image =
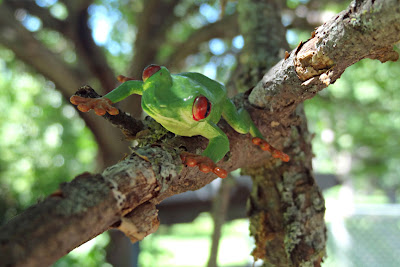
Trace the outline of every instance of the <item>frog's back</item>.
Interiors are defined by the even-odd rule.
[[[226,90],[224,86],[216,81],[211,79],[204,75],[199,73],[191,72],[183,72],[185,73],[180,73],[175,75],[175,76],[179,76],[186,77],[197,83],[207,90],[215,98],[214,101],[219,102],[219,100],[225,97],[226,97]]]

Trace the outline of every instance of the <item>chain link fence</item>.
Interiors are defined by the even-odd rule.
[[[328,232],[328,240],[327,249],[328,257],[321,266],[350,267],[400,267],[400,205],[396,204],[385,205],[355,205],[352,210],[351,214],[344,216],[336,216],[331,220],[327,222]]]

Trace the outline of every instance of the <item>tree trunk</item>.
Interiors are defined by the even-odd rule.
[[[312,155],[310,134],[307,129],[307,121],[301,104],[295,110],[293,105],[287,109],[281,119],[272,121],[267,117],[259,118],[266,125],[272,126],[269,131],[274,131],[272,135],[277,142],[271,145],[285,144],[284,151],[291,156],[290,164],[283,164],[278,161],[271,161],[263,166],[245,170],[244,172],[251,175],[253,180],[252,192],[248,204],[248,213],[250,221],[250,233],[255,239],[255,248],[252,253],[255,260],[262,259],[265,266],[298,266],[302,262],[308,262],[318,265],[325,253],[326,229],[324,223],[324,200],[312,175],[311,159]],[[283,49],[289,49],[286,40],[286,32],[281,22],[280,12],[281,10],[280,1],[262,1],[248,0],[239,2],[239,23],[245,43],[241,57],[242,69],[242,79],[235,82],[242,81],[244,88],[254,87],[254,82],[260,80],[267,69],[271,67],[283,57]]]

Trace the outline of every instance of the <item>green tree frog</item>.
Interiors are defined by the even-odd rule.
[[[269,145],[253,122],[245,109],[237,109],[227,95],[225,87],[221,84],[199,73],[188,72],[172,75],[166,67],[155,65],[150,65],[143,71],[142,80],[135,80],[119,75],[119,80],[123,83],[112,91],[101,98],[85,98],[75,95],[70,98],[71,104],[78,105],[79,111],[86,112],[93,108],[97,115],[103,115],[107,112],[112,115],[117,115],[119,110],[111,105],[122,100],[132,94],[142,95],[142,107],[145,112],[170,131],[178,135],[185,136],[202,135],[210,141],[201,155],[183,152],[181,156],[183,163],[191,167],[198,166],[201,172],[212,172],[223,178],[227,177],[227,172],[215,164],[225,156],[229,149],[229,141],[226,134],[216,125],[222,116],[234,130],[242,134],[250,133],[253,137],[252,142],[266,151],[270,151],[273,157],[278,158],[285,162],[289,161],[289,156]]]

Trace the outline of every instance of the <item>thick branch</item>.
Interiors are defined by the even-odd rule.
[[[393,45],[400,40],[400,15],[398,1],[394,0],[385,0],[375,1],[369,0],[367,1],[356,1],[358,5],[351,4],[349,8],[339,14],[316,30],[315,36],[292,52],[288,58],[283,59],[270,70],[256,86],[249,97],[250,102],[257,106],[274,111],[279,111],[313,97],[316,93],[333,83],[340,77],[347,67],[365,58],[378,59],[383,62],[390,60],[397,60],[398,56],[393,50]]]
[[[179,154],[159,147],[147,147],[137,151],[128,158],[107,169],[101,174],[92,174],[86,173],[76,178],[71,182],[62,184],[57,192],[13,219],[0,230],[0,265],[33,266],[45,266],[49,265],[69,251],[111,227],[118,227],[133,239],[141,239],[157,227],[157,222],[153,221],[152,227],[139,231],[136,222],[144,222],[150,213],[153,219],[156,211],[151,211],[148,204],[143,214],[135,212],[139,205],[150,202],[156,204],[169,196],[190,190],[197,190],[215,179],[214,175],[201,173],[195,168],[186,168],[178,175],[181,166]],[[249,158],[259,159],[266,155],[249,144],[247,137],[238,134],[231,130],[230,132],[238,137],[238,142],[234,143],[235,158],[223,165],[230,170],[238,168],[232,164],[243,162],[251,163]],[[192,150],[195,146],[191,138],[183,138],[178,141]],[[195,143],[205,145],[206,141],[197,137]],[[237,153],[238,148],[245,153]],[[131,217],[133,211],[136,218]]]
[[[249,100],[259,106],[265,108],[275,115],[275,125],[279,125],[291,118],[298,118],[291,125],[291,136],[284,142],[289,145],[284,149],[291,157],[290,163],[282,166],[272,166],[266,170],[249,170],[253,177],[255,186],[250,199],[250,223],[251,234],[255,237],[256,247],[252,254],[257,259],[262,259],[265,263],[278,266],[298,266],[302,264],[319,266],[325,253],[326,231],[323,221],[324,213],[324,200],[315,183],[312,173],[310,136],[308,132],[306,120],[299,104],[336,80],[348,66],[366,57],[377,58],[382,60],[397,59],[397,54],[392,51],[393,43],[399,40],[399,24],[389,30],[394,36],[389,43],[382,42],[388,26],[398,20],[399,13],[389,15],[398,6],[393,2],[357,1],[357,5],[342,13],[318,29],[314,37],[291,53],[290,57],[280,62],[267,73],[251,93]],[[297,112],[290,116],[295,107]]]
[[[271,112],[269,116],[265,114],[260,118],[275,136],[282,136],[278,143],[284,143],[286,152],[290,155],[291,159],[289,163],[285,164],[268,163],[258,168],[247,168],[244,172],[251,175],[253,182],[252,190],[247,207],[250,224],[250,234],[254,237],[255,247],[252,253],[255,260],[262,259],[265,266],[317,266],[324,254],[326,241],[325,232],[323,199],[312,175],[310,140],[306,120],[301,105],[295,110],[294,106],[286,108],[277,119],[277,113]],[[240,61],[249,60],[243,66],[242,70],[241,81],[234,80],[237,85],[251,86],[262,77],[266,70],[279,60],[280,49],[288,47],[285,41],[285,33],[279,15],[281,1],[276,0],[272,1],[242,0],[238,6],[241,30],[245,40],[244,55]],[[274,117],[274,121],[268,121],[269,117]],[[311,223],[313,228],[308,227]],[[318,206],[313,204],[318,202]]]
[[[92,0],[86,1],[70,1],[70,13],[68,18],[70,35],[69,35],[76,47],[76,52],[80,60],[84,61],[93,75],[100,81],[105,93],[115,87],[116,81],[115,76],[106,59],[105,55],[99,46],[96,45],[93,39],[91,30],[88,25],[88,18],[89,16],[87,8],[91,4]]]

